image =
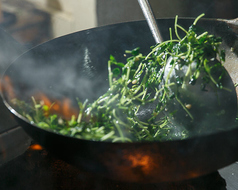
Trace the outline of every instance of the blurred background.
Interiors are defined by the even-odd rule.
[[[9,33],[18,41],[29,48],[54,38],[77,31],[83,30],[95,27],[122,22],[140,20],[144,19],[143,15],[138,4],[137,0],[0,0],[0,27],[4,28]],[[174,17],[177,15],[180,17],[195,17],[202,13],[205,13],[207,18],[216,18],[233,19],[238,17],[238,0],[191,0],[150,0],[154,13],[157,18]]]

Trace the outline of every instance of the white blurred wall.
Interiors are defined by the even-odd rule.
[[[45,10],[51,14],[52,23],[53,37],[57,37],[70,33],[94,27],[97,25],[96,12],[96,0],[26,0],[28,1],[35,4],[39,8]]]

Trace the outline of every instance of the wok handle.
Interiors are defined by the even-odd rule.
[[[149,2],[148,0],[138,0],[138,2],[146,19],[151,31],[156,43],[161,43],[163,40],[161,34],[157,25],[157,23],[154,15]]]

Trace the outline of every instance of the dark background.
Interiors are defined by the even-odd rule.
[[[216,18],[233,19],[238,17],[238,0],[149,0],[155,15],[157,18],[174,17],[177,15],[180,17],[196,17],[202,13],[205,13],[205,17],[210,18]],[[143,15],[138,4],[137,0],[97,0],[97,12],[98,26],[110,24],[127,21],[139,20],[144,19]]]

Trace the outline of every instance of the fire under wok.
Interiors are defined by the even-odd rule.
[[[10,101],[14,97],[27,101],[35,94],[43,94],[48,97],[59,100],[66,98],[70,99],[72,104],[76,104],[75,97],[94,99],[98,97],[108,89],[108,74],[107,63],[111,54],[118,60],[125,62],[124,52],[139,47],[141,52],[145,54],[150,51],[150,46],[154,44],[154,40],[145,21],[136,21],[95,28],[74,33],[51,40],[32,49],[22,55],[12,63],[6,71],[2,79],[4,103],[13,114],[15,118],[28,134],[40,144],[63,160],[84,170],[98,174],[112,179],[124,181],[152,183],[159,182],[184,180],[213,172],[238,160],[238,127],[224,126],[224,131],[194,136],[183,140],[119,143],[92,141],[66,136],[42,129],[31,123],[16,111]],[[225,66],[234,83],[238,83],[237,68],[238,41],[235,32],[236,26],[231,23],[217,20],[201,19],[198,24],[213,35],[220,36],[223,40],[222,47],[226,52],[226,59]],[[168,29],[174,25],[174,19],[158,19],[159,26],[164,40],[169,39]],[[178,23],[186,29],[193,23],[193,19],[180,19]]]

